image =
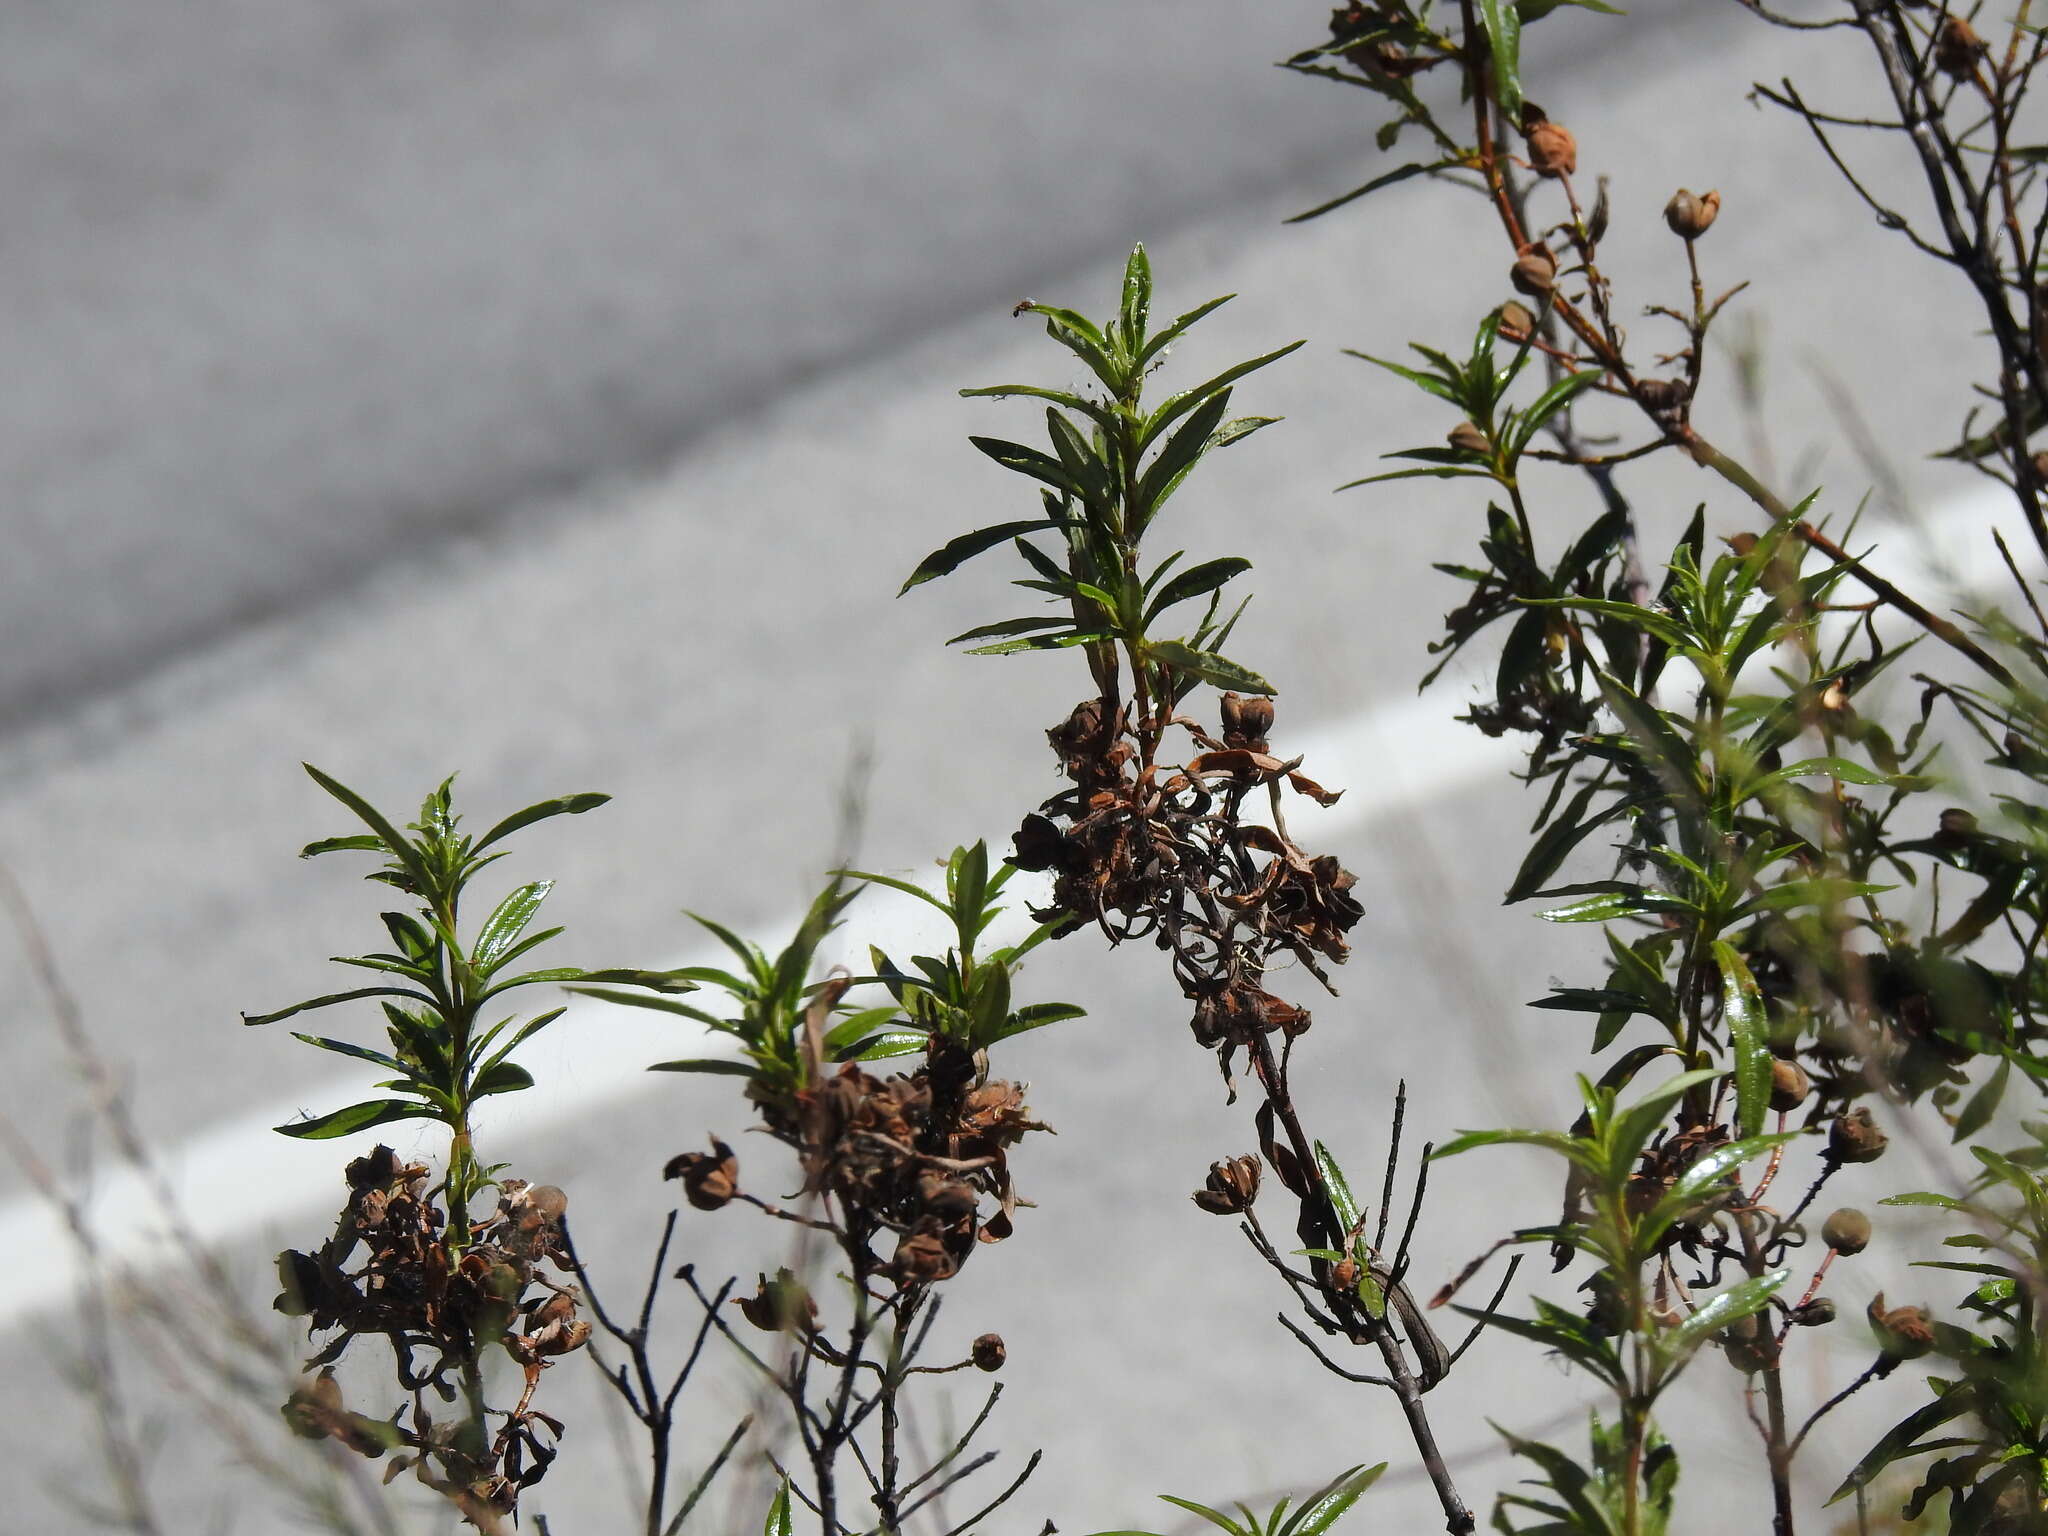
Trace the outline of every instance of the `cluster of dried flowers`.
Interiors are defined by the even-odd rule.
[[[591,1326],[577,1316],[580,1293],[542,1273],[543,1261],[568,1271],[561,1226],[567,1196],[554,1186],[503,1178],[497,1210],[458,1252],[450,1243],[445,1214],[432,1201],[425,1164],[401,1162],[391,1147],[381,1145],[346,1166],[349,1195],[332,1237],[312,1254],[289,1249],[277,1258],[282,1291],[273,1305],[288,1316],[306,1318],[311,1334],[337,1334],[306,1365],[324,1369],[284,1407],[286,1422],[307,1439],[332,1438],[373,1459],[395,1450],[386,1481],[411,1467],[423,1482],[450,1498],[472,1522],[490,1529],[515,1510],[520,1493],[543,1478],[563,1426],[530,1402],[548,1362],[586,1344]],[[382,1420],[346,1410],[331,1367],[358,1337],[382,1335],[392,1348],[397,1379],[411,1395],[411,1405]],[[525,1369],[523,1394],[494,1435],[486,1433],[481,1405],[471,1400],[458,1417],[438,1422],[426,1407],[428,1391],[448,1403],[477,1392],[477,1358],[490,1345],[500,1346]]]
[[[1279,796],[1283,785],[1327,807],[1339,799],[1271,751],[1272,700],[1223,693],[1220,738],[1185,716],[1173,718],[1202,750],[1177,769],[1163,767],[1143,752],[1123,707],[1087,699],[1047,735],[1071,785],[1026,818],[1015,839],[1017,866],[1055,876],[1053,907],[1037,916],[1097,925],[1113,943],[1148,936],[1172,954],[1175,978],[1195,1006],[1190,1025],[1199,1044],[1219,1052],[1226,1073],[1235,1052],[1276,1031],[1291,1039],[1307,1029],[1311,1014],[1266,989],[1267,972],[1277,958],[1291,955],[1328,986],[1321,962],[1341,963],[1349,953],[1346,935],[1362,916],[1351,875],[1330,855],[1311,857],[1289,838]],[[1244,819],[1247,801],[1265,790],[1273,825]]]

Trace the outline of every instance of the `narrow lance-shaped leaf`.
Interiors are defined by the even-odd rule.
[[[508,894],[486,921],[473,948],[471,960],[476,970],[486,974],[505,955],[545,900],[553,885],[553,881],[540,881],[525,885]]]
[[[555,798],[529,806],[498,822],[477,842],[472,851],[477,852],[532,824],[561,815],[580,815],[607,803],[611,796],[596,792],[585,792]]]
[[[1355,1467],[1344,1473],[1309,1498],[1281,1529],[1277,1536],[1321,1536],[1386,1470],[1387,1462],[1369,1467]]]
[[[245,1026],[258,1026],[277,1022],[302,1012],[315,1010],[365,998],[386,996],[403,998],[431,1007],[436,1006],[431,998],[409,989],[386,987],[370,987],[314,998],[272,1013],[260,1015],[243,1014],[242,1019]]]
[[[1480,19],[1492,51],[1494,92],[1501,108],[1511,122],[1521,122],[1523,105],[1519,73],[1520,18],[1514,0],[1479,0]]]
[[[1337,1235],[1340,1240],[1348,1240],[1348,1234],[1360,1224],[1360,1210],[1340,1167],[1324,1145],[1319,1141],[1314,1144],[1314,1155],[1317,1167],[1328,1194],[1339,1229]]]
[[[1734,1322],[1762,1311],[1768,1305],[1771,1295],[1784,1285],[1790,1274],[1789,1268],[1781,1267],[1743,1281],[1716,1295],[1689,1317],[1659,1337],[1662,1346],[1671,1358],[1682,1359],[1713,1335]]]
[[[1213,652],[1200,651],[1180,641],[1150,641],[1146,649],[1152,659],[1180,671],[1188,673],[1219,688],[1273,696],[1278,691],[1260,675]]]
[[[1042,531],[1063,526],[1052,519],[1035,519],[992,526],[960,535],[924,558],[899,590],[899,596],[916,586],[949,573],[967,560],[993,547],[1026,533]]]
[[[438,1118],[431,1107],[415,1101],[386,1099],[362,1102],[319,1116],[274,1127],[278,1133],[301,1139],[330,1139],[406,1120]]]
[[[310,763],[302,763],[302,767],[319,785],[358,816],[376,835],[389,853],[401,863],[417,884],[419,891],[425,893],[433,890],[433,883],[418,853],[409,840],[364,798]]]
[[[1724,940],[1716,940],[1712,948],[1722,979],[1723,1016],[1728,1027],[1733,1058],[1740,1134],[1744,1139],[1759,1134],[1763,1125],[1773,1081],[1772,1057],[1768,1048],[1767,1025],[1761,992],[1741,955]]]

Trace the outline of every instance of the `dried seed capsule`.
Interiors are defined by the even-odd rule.
[[[1840,1254],[1847,1256],[1858,1254],[1866,1248],[1870,1240],[1872,1230],[1869,1218],[1862,1212],[1854,1208],[1840,1208],[1831,1213],[1823,1225],[1822,1236],[1829,1248]]]
[[[1869,1109],[1859,1106],[1834,1119],[1830,1127],[1827,1155],[1839,1163],[1868,1163],[1882,1156],[1888,1144],[1888,1135],[1873,1122]]]
[[[1465,452],[1482,457],[1492,457],[1493,445],[1487,434],[1474,423],[1468,420],[1458,423],[1446,436],[1451,446]]]
[[[1772,1087],[1769,1102],[1773,1110],[1787,1112],[1798,1108],[1812,1090],[1809,1076],[1797,1062],[1777,1058],[1772,1064]]]
[[[1247,745],[1255,741],[1262,744],[1273,723],[1274,711],[1272,699],[1261,696],[1242,697],[1233,692],[1222,694],[1220,713],[1226,737],[1242,737]]]
[[[1555,284],[1556,263],[1547,248],[1537,245],[1529,248],[1519,256],[1511,269],[1510,280],[1516,291],[1532,297],[1541,297],[1549,293]]]
[[[1531,125],[1526,135],[1530,164],[1539,175],[1554,178],[1572,174],[1576,169],[1576,146],[1574,137],[1568,129],[1547,119]]]
[[[1837,1315],[1837,1309],[1832,1299],[1824,1295],[1815,1297],[1796,1308],[1792,1315],[1793,1322],[1799,1327],[1810,1327],[1823,1326],[1834,1321]]]
[[[1882,1352],[1892,1360],[1909,1360],[1926,1354],[1933,1346],[1931,1317],[1924,1308],[1907,1306],[1887,1310],[1881,1291],[1870,1302],[1867,1315]]]
[[[1941,812],[1934,840],[1938,845],[1947,848],[1955,848],[1964,844],[1977,832],[1978,820],[1970,811],[1958,808],[1948,808]]]
[[[1516,301],[1507,301],[1498,312],[1498,331],[1501,336],[1514,341],[1524,340],[1532,334],[1535,328],[1535,318],[1528,308]],[[2042,475],[2044,482],[2048,482],[2048,472]]]
[[[1758,1314],[1750,1314],[1729,1324],[1721,1333],[1721,1342],[1730,1364],[1746,1375],[1768,1367],[1771,1356],[1769,1333]]]
[[[1006,1347],[1001,1335],[991,1332],[979,1336],[972,1342],[971,1357],[976,1367],[985,1372],[994,1372],[1002,1368],[1006,1360]]]
[[[1651,378],[1638,380],[1636,388],[1637,398],[1652,411],[1671,411],[1682,405],[1689,396],[1689,388],[1685,380]]]
[[[808,1324],[817,1317],[818,1308],[805,1287],[795,1279],[793,1271],[784,1267],[773,1280],[761,1275],[755,1296],[736,1298],[734,1303],[753,1326],[767,1332],[780,1332]]]
[[[1958,80],[1966,80],[1974,74],[1979,63],[1988,51],[1988,45],[1963,18],[1951,15],[1944,22],[1935,40],[1933,51],[1934,62],[1941,71]]]
[[[712,1153],[685,1153],[672,1158],[664,1168],[664,1179],[681,1179],[689,1203],[695,1208],[708,1211],[720,1209],[734,1198],[738,1191],[736,1158],[731,1148],[716,1137],[711,1137]]]
[[[1241,1213],[1253,1204],[1260,1184],[1261,1166],[1256,1156],[1246,1155],[1212,1163],[1204,1189],[1194,1193],[1193,1200],[1200,1208],[1213,1214],[1230,1215]]]
[[[1664,209],[1664,219],[1672,231],[1688,242],[1698,239],[1716,220],[1722,202],[1717,189],[1697,196],[1682,187],[1673,196]]]
[[[1354,1258],[1346,1257],[1333,1266],[1331,1273],[1331,1282],[1336,1289],[1347,1292],[1353,1290],[1357,1285],[1360,1273],[1360,1266]]]

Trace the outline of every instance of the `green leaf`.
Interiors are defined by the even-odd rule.
[[[1148,657],[1219,688],[1273,696],[1278,691],[1258,674],[1217,654],[1197,650],[1181,640],[1147,642]]]
[[[617,991],[604,988],[577,986],[565,990],[615,1004],[664,1012],[691,1019],[718,1029],[730,1028],[729,1022],[707,1011],[665,996]]]
[[[385,845],[380,837],[368,835],[352,835],[319,840],[305,846],[300,853],[300,858],[310,858],[336,851],[384,851]]]
[[[1034,519],[986,527],[957,537],[927,556],[917,567],[899,590],[899,597],[913,587],[949,573],[973,557],[1022,534],[1063,527],[1063,523],[1050,519]]]
[[[1386,1470],[1387,1462],[1369,1467],[1355,1467],[1340,1475],[1321,1490],[1309,1497],[1281,1529],[1279,1536],[1318,1536],[1327,1531]]]
[[[1217,1511],[1201,1504],[1174,1495],[1162,1494],[1158,1498],[1192,1512],[1234,1536],[1260,1536],[1256,1530],[1242,1527]]]
[[[294,1037],[310,1045],[339,1054],[367,1061],[407,1077],[413,1076],[413,1069],[397,1059],[380,1051],[338,1040],[293,1031]]]
[[[960,389],[959,395],[966,398],[981,397],[1002,398],[1019,395],[1045,400],[1086,415],[1107,429],[1115,427],[1116,421],[1115,412],[1100,403],[1070,392],[1027,385],[1005,385],[988,387]]]
[[[393,1099],[381,1099],[361,1102],[327,1114],[274,1127],[278,1133],[301,1139],[330,1139],[405,1120],[438,1118],[432,1108],[416,1101]]]
[[[1974,1389],[1969,1384],[1951,1388],[1933,1401],[1926,1403],[1895,1425],[1864,1456],[1827,1501],[1831,1505],[1868,1484],[1889,1465],[1924,1449],[1916,1444],[1928,1431],[1972,1411],[1976,1405]]]
[[[526,1068],[510,1061],[498,1060],[477,1075],[471,1086],[472,1095],[478,1098],[522,1090],[533,1086],[534,1080]]]
[[[1251,563],[1243,558],[1227,557],[1207,561],[1183,571],[1166,583],[1152,600],[1144,615],[1144,623],[1148,626],[1167,608],[1182,601],[1201,596],[1218,588],[1234,577],[1251,568]]]
[[[1761,992],[1741,955],[1723,939],[1714,941],[1713,952],[1722,980],[1723,1017],[1728,1026],[1733,1057],[1740,1135],[1745,1138],[1757,1135],[1762,1128],[1773,1081],[1772,1057],[1768,1047],[1768,1025]]]
[[[1147,421],[1140,435],[1140,451],[1154,441],[1164,429],[1179,417],[1243,377],[1295,351],[1306,342],[1298,340],[1273,351],[1236,365],[1195,387],[1168,397]]]
[[[1446,159],[1432,163],[1410,163],[1380,175],[1363,185],[1301,213],[1289,217],[1283,222],[1290,223],[1306,222],[1348,204],[1373,192],[1416,176],[1457,167],[1463,162],[1457,159]]]
[[[981,625],[946,640],[946,645],[954,645],[969,641],[1013,636],[1041,631],[1069,628],[1073,622],[1069,614],[1038,618],[1019,618]]]
[[[420,894],[432,892],[435,886],[417,850],[390,822],[365,799],[309,763],[302,763],[302,767],[321,787],[353,812],[371,828],[388,852],[400,862],[413,879]]]
[[[258,1015],[242,1014],[242,1021],[245,1026],[258,1026],[273,1023],[300,1013],[366,998],[387,996],[404,998],[431,1008],[437,1006],[432,998],[408,989],[389,987],[369,987],[314,998],[273,1013]]]
[[[1149,339],[1139,353],[1137,361],[1140,368],[1149,363],[1187,331],[1195,323],[1234,298],[1236,294],[1227,294],[1205,302],[1180,316],[1165,329]]]
[[[1839,757],[1819,757],[1802,760],[1778,769],[1763,780],[1759,787],[1799,777],[1824,776],[1863,786],[1879,786],[1893,784],[1899,776],[1886,774]]]
[[[523,886],[508,894],[486,921],[478,937],[471,956],[471,964],[481,974],[487,975],[509,949],[545,900],[552,888],[553,881],[538,881]]]
[[[1964,1202],[1947,1195],[1934,1192],[1919,1191],[1902,1193],[1881,1199],[1878,1203],[1891,1206],[1935,1207],[1951,1210],[1964,1210],[1968,1208]]]
[[[1536,914],[1543,920],[1558,923],[1605,922],[1654,910],[1645,893],[1638,890],[1602,892],[1573,903]]]
[[[1953,1130],[1952,1143],[1961,1143],[1982,1129],[1989,1121],[2001,1101],[2010,1076],[2011,1062],[2009,1058],[2001,1060],[1993,1075],[1977,1089],[1958,1116]]]
[[[763,1536],[794,1536],[792,1517],[789,1479],[785,1476],[781,1481],[777,1492],[768,1512],[764,1526]]]
[[[1739,1319],[1761,1312],[1768,1304],[1770,1296],[1785,1284],[1790,1274],[1789,1268],[1782,1267],[1747,1279],[1716,1295],[1686,1319],[1659,1337],[1659,1344],[1671,1359],[1682,1360],[1712,1336]]]
[[[1511,123],[1520,123],[1523,105],[1519,75],[1520,16],[1512,0],[1479,0],[1480,22],[1492,49],[1494,95]]]
[[[879,1033],[860,1041],[858,1045],[835,1059],[857,1061],[883,1059],[906,1055],[922,1050],[928,1045],[930,1038],[925,1032],[914,1030],[894,1030]]]
[[[756,1068],[750,1063],[727,1058],[687,1059],[652,1064],[647,1070],[651,1071],[693,1073],[749,1077],[755,1075]]]
[[[1057,635],[1039,635],[975,647],[963,653],[976,656],[1013,654],[1027,651],[1063,648],[1117,639],[1115,631],[1105,630],[1073,631]]]
[[[1128,259],[1123,280],[1120,304],[1120,317],[1125,344],[1135,356],[1142,349],[1147,325],[1153,285],[1150,262],[1141,243],[1134,246]]]
[[[1568,375],[1544,390],[1519,416],[1510,439],[1511,456],[1518,456],[1547,420],[1604,377],[1604,370],[1595,369]]]
[[[1317,1167],[1327,1191],[1339,1226],[1338,1238],[1347,1241],[1352,1231],[1358,1226],[1360,1219],[1359,1207],[1340,1168],[1321,1141],[1314,1143],[1314,1156]]]
[[[1134,499],[1135,510],[1142,525],[1165,502],[1172,488],[1207,450],[1229,407],[1230,391],[1225,388],[1201,403],[1188,419],[1167,441],[1140,476]]]
[[[611,797],[605,793],[585,792],[555,798],[532,805],[502,820],[490,829],[474,847],[471,852],[477,852],[534,823],[562,815],[580,815],[607,803]]]

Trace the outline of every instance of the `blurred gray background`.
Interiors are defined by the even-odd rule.
[[[1325,7],[1214,0],[793,6],[530,0],[13,0],[0,9],[0,311],[9,348],[0,383],[0,847],[147,1135],[260,1308],[276,1248],[317,1240],[352,1145],[288,1143],[263,1127],[361,1086],[280,1028],[244,1034],[235,1019],[347,983],[322,957],[376,946],[375,901],[346,868],[292,857],[346,822],[297,769],[304,758],[400,811],[451,770],[478,818],[563,790],[607,789],[615,804],[524,836],[506,873],[555,876],[560,963],[665,964],[700,956],[686,905],[777,945],[830,862],[849,763],[870,754],[861,861],[920,879],[953,843],[1006,836],[1056,781],[1040,735],[1085,689],[1078,664],[949,655],[943,637],[1008,612],[1002,556],[896,602],[908,567],[955,531],[1031,513],[1029,490],[971,450],[967,433],[1035,434],[1025,406],[956,398],[962,385],[1068,380],[1072,360],[1009,310],[1023,296],[1103,310],[1132,241],[1149,244],[1165,312],[1241,293],[1177,351],[1180,384],[1299,336],[1309,346],[1239,389],[1239,407],[1291,419],[1213,463],[1175,503],[1170,547],[1252,556],[1258,595],[1234,647],[1280,685],[1278,741],[1348,799],[1295,831],[1340,853],[1368,903],[1341,997],[1317,1008],[1311,1117],[1374,1167],[1395,1080],[1409,1079],[1411,1135],[1567,1118],[1580,1025],[1521,1005],[1591,966],[1589,944],[1498,902],[1534,804],[1508,776],[1513,755],[1449,724],[1475,686],[1457,674],[1417,701],[1423,641],[1458,592],[1428,562],[1464,558],[1481,506],[1433,481],[1330,495],[1388,451],[1441,438],[1441,410],[1338,349],[1459,343],[1506,290],[1499,235],[1476,200],[1414,181],[1306,226],[1281,221],[1383,170],[1369,97],[1271,67],[1324,35]],[[1042,1444],[1045,1466],[993,1529],[1084,1531],[1161,1521],[1152,1493],[1269,1499],[1362,1461],[1412,1462],[1391,1399],[1323,1376],[1272,1323],[1280,1296],[1229,1227],[1187,1204],[1209,1161],[1252,1145],[1159,964],[1079,936],[1031,964],[1031,996],[1078,1001],[1091,1017],[1020,1042],[1011,1063],[1060,1137],[1024,1149],[1017,1173],[1037,1207],[951,1286],[939,1353],[988,1328],[1010,1339],[996,1476]],[[1569,12],[1532,32],[1529,88],[1612,182],[1611,269],[1627,306],[1683,298],[1684,260],[1657,214],[1676,186],[1721,187],[1728,207],[1701,249],[1711,287],[1752,280],[1725,329],[1755,339],[1766,367],[1760,418],[1716,389],[1699,420],[1841,511],[1875,486],[1872,527],[1904,563],[1954,554],[1972,483],[1922,458],[1950,432],[1979,369],[1968,293],[1877,232],[1798,127],[1743,102],[1750,81],[1790,72],[1842,110],[1868,97],[1862,55],[1760,28],[1731,3],[1643,0],[1626,20]],[[619,1293],[636,1284],[673,1191],[657,1175],[667,1155],[747,1124],[733,1095],[637,1068],[696,1045],[689,1032],[583,1010],[559,1027],[532,1106],[506,1107],[492,1153],[572,1190],[583,1243]],[[0,1531],[72,1532],[100,1477],[71,1368],[73,1265],[33,1178],[0,1166],[0,1229],[20,1292],[0,1331],[0,1390],[21,1467]],[[1430,1401],[1475,1505],[1514,1476],[1484,1418],[1582,1448],[1587,1384],[1524,1348],[1489,1340]],[[165,1531],[272,1531],[282,1518],[152,1359],[130,1356],[121,1391],[150,1442]],[[21,944],[0,934],[6,1115],[51,1165],[77,1167],[86,1103]],[[1505,1228],[1554,1210],[1555,1169],[1504,1151],[1440,1166],[1421,1230],[1416,1287],[1430,1290]],[[546,1385],[572,1436],[532,1503],[563,1533],[628,1529],[629,1485],[587,1363],[571,1360]],[[1720,1380],[1666,1413],[1698,1485],[1687,1530],[1754,1530],[1767,1495],[1756,1451]],[[1701,498],[1722,531],[1750,520],[1719,484],[1662,457],[1627,473],[1654,556]],[[772,1268],[788,1256],[782,1231],[741,1211],[683,1215],[679,1250],[708,1274]],[[699,1464],[751,1396],[741,1365],[715,1353],[692,1396],[684,1464]],[[116,1254],[142,1253],[162,1217],[99,1151],[102,1231]],[[1353,1522],[1385,1531],[1436,1527],[1427,1486],[1393,1474]],[[1847,1410],[1802,1459],[1812,1490],[1832,1483],[1878,1422]],[[1794,1387],[1815,1402],[1864,1362],[1860,1331]],[[869,895],[846,937],[920,935],[905,912]],[[1575,527],[1584,492],[1561,477],[1537,498],[1540,526]],[[712,1502],[702,1530],[757,1529],[760,1509]],[[1875,1267],[1830,1287],[1854,1313],[1877,1283]]]

